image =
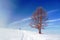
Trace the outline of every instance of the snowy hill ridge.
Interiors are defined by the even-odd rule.
[[[59,36],[60,38],[60,35],[51,35],[43,34],[39,34],[35,32],[28,31],[24,30],[17,30],[13,29],[15,30],[11,29],[0,28],[0,40],[60,40]]]

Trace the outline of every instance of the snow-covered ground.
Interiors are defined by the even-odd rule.
[[[60,40],[60,35],[57,35],[53,34],[55,35],[49,34],[39,34],[35,32],[28,31],[24,30],[19,30],[13,29],[15,30],[12,29],[0,28],[0,40]]]

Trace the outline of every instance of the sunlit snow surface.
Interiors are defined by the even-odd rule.
[[[53,34],[55,35],[49,34],[50,35],[46,34],[39,34],[35,32],[28,31],[24,30],[17,30],[13,29],[15,30],[11,29],[0,28],[0,40],[60,40],[59,36],[60,38],[60,35],[57,35]]]

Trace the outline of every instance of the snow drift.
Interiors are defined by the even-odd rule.
[[[13,29],[15,30],[11,29],[0,28],[0,40],[60,40],[59,36],[60,38],[60,35],[51,35],[43,34],[39,34],[35,32],[28,31],[24,30],[17,30]]]

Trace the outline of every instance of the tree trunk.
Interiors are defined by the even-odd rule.
[[[39,34],[41,34],[41,29],[39,29]]]

